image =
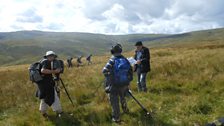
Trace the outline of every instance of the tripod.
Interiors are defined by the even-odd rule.
[[[60,96],[60,91],[58,87],[59,85],[59,83],[61,83],[63,87],[68,98],[73,106],[74,108],[74,104],[68,92],[67,88],[66,88],[64,83],[62,79],[60,78],[56,79],[55,78],[56,86],[56,93],[57,91],[59,98]]]

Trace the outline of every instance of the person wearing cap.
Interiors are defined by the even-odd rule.
[[[57,116],[60,117],[62,113],[62,108],[60,102],[59,97],[56,91],[55,87],[55,83],[53,79],[53,75],[59,74],[61,72],[61,68],[57,68],[57,66],[56,62],[53,62],[56,60],[57,56],[54,51],[47,51],[45,57],[44,55],[44,60],[41,61],[41,66],[42,66],[41,70],[41,74],[43,78],[38,87],[39,89],[38,97],[39,97],[41,101],[40,103],[40,107],[39,109],[43,116],[47,118],[48,118],[48,116],[47,112],[48,106],[51,106],[54,112],[56,112]]]
[[[70,56],[67,58],[68,68],[71,68],[73,66],[72,62],[73,58]]]
[[[136,42],[135,47],[136,45],[136,49],[134,57],[137,62],[135,66],[135,70],[133,71],[137,72],[137,83],[139,92],[143,91],[146,92],[147,92],[146,79],[147,73],[151,70],[150,65],[150,52],[148,48],[143,46],[142,42],[141,41],[137,41],[139,42]]]
[[[128,87],[133,78],[133,73],[132,68],[130,64],[126,58],[121,54],[122,52],[122,46],[119,44],[114,45],[116,46],[112,46],[111,52],[112,56],[109,60],[108,62],[103,69],[102,72],[104,74],[105,78],[105,92],[108,93],[110,101],[112,108],[112,121],[116,123],[119,123],[120,121],[120,110],[119,101],[121,102],[121,106],[124,113],[128,113],[129,112],[125,98],[125,95],[128,90]],[[128,67],[128,74],[126,75],[121,75],[122,77],[127,76],[127,83],[119,84],[115,82],[115,77],[119,78],[119,77],[115,75],[116,67],[117,67],[116,65],[120,59],[122,59],[126,61],[125,64],[130,67]],[[123,64],[125,63],[121,64],[121,65],[121,67]],[[120,66],[120,65],[119,63],[118,66]]]

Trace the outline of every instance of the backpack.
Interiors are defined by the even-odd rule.
[[[59,73],[63,73],[64,71],[64,62],[61,60],[57,60],[59,63],[59,67],[61,68],[61,72]]]
[[[128,85],[130,82],[129,75],[129,71],[131,67],[130,63],[129,62],[126,58],[122,57],[120,58],[115,58],[114,61],[114,68],[113,66],[114,70],[113,72],[114,74],[114,84],[118,86]]]
[[[61,69],[60,73],[63,73],[64,71],[64,62],[61,60],[57,60],[57,59],[53,61],[53,69],[61,68],[59,69]]]
[[[29,73],[30,81],[35,82],[33,83],[37,83],[41,81],[42,79],[43,81],[43,79],[41,75],[41,70],[42,66],[40,62],[36,62],[36,63],[31,64],[29,68]]]

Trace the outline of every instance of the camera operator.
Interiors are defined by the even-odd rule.
[[[48,118],[48,116],[47,112],[48,106],[52,107],[53,111],[56,112],[57,116],[60,117],[61,117],[62,112],[62,108],[60,102],[59,95],[58,97],[57,91],[55,87],[55,81],[59,80],[59,76],[62,71],[58,62],[58,60],[56,60],[57,56],[53,51],[47,51],[45,57],[44,55],[44,60],[41,61],[41,67],[42,65],[41,74],[43,78],[44,79],[40,82],[39,91],[38,95],[41,100],[39,109],[43,116],[47,118]]]

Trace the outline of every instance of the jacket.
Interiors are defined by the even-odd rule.
[[[136,67],[135,72],[136,70],[136,69],[140,69],[141,73],[146,73],[150,71],[151,70],[150,61],[150,53],[149,49],[143,46],[144,47],[140,50],[142,54],[142,55],[140,59],[141,59],[141,64],[139,65],[134,66]],[[137,60],[137,51],[138,53],[137,49],[135,52],[134,59]]]

